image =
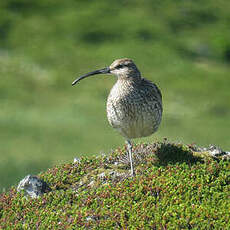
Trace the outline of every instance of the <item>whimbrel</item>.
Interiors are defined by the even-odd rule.
[[[111,90],[107,100],[107,117],[110,125],[120,133],[126,140],[129,157],[132,177],[135,174],[132,159],[132,146],[131,139],[148,136],[156,132],[160,124],[162,116],[162,96],[160,91],[156,85],[142,77],[138,69],[132,60],[127,58],[116,60],[108,67],[91,72],[81,76],[71,84],[74,85],[84,78],[98,74],[113,74],[117,76],[117,81]]]

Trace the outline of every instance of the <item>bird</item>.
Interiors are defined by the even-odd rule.
[[[156,132],[161,122],[163,110],[162,101],[162,95],[160,90],[156,84],[142,77],[140,72],[132,59],[126,58],[114,60],[110,66],[90,72],[81,76],[71,83],[74,85],[83,79],[94,75],[103,74],[111,74],[116,76],[117,80],[111,90],[107,99],[106,112],[107,110],[107,118],[110,125],[122,135],[125,139],[127,147],[130,165],[131,176],[135,176],[132,155],[133,146],[131,140],[137,138],[146,137],[151,135]]]

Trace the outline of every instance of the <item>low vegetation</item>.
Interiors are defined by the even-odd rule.
[[[162,123],[159,130],[154,136],[141,141],[151,142],[167,137],[171,140],[186,143],[194,142],[201,147],[214,143],[229,150],[230,104],[230,76],[230,32],[229,28],[230,16],[230,0],[199,0],[195,1],[149,0],[144,1],[134,0],[99,1],[77,0],[0,0],[0,6],[0,175],[8,175],[0,178],[0,192],[15,183],[26,174],[34,174],[58,164],[67,162],[85,152],[89,155],[108,151],[122,145],[124,141],[108,124],[106,118],[106,98],[116,78],[112,76],[100,76],[84,81],[76,87],[71,86],[72,81],[78,76],[94,69],[106,67],[117,58],[128,57],[134,60],[144,77],[156,83],[162,91],[164,111]]]
[[[214,159],[201,152],[195,152],[195,147],[179,144],[172,144],[165,141],[164,143],[150,144],[139,144],[134,147],[135,157],[135,165],[137,176],[129,177],[129,163],[127,159],[125,148],[115,150],[111,154],[94,157],[83,157],[74,163],[59,165],[39,174],[39,176],[49,184],[51,191],[36,199],[26,198],[23,193],[17,193],[14,186],[7,192],[0,195],[0,229],[7,229],[126,229],[230,229],[230,223],[230,161],[221,159]]]

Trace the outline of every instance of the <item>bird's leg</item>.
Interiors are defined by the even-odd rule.
[[[134,176],[135,174],[133,166],[132,155],[132,144],[130,140],[126,140],[126,142],[128,150],[129,157],[131,170],[131,176]]]

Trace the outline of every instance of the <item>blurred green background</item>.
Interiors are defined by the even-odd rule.
[[[71,86],[72,81],[79,75],[108,65],[117,58],[128,57],[133,59],[145,77],[155,82],[160,88],[163,94],[164,110],[162,125],[156,134],[146,139],[137,141],[154,141],[161,140],[165,137],[172,141],[198,144],[204,146],[213,143],[229,151],[230,105],[230,0],[200,0],[194,1],[162,0],[120,0],[112,1],[66,0],[5,0],[0,2],[0,179],[0,191],[16,183],[28,173],[35,174],[55,164],[72,161],[75,156],[105,153],[124,144],[124,139],[110,127],[106,118],[106,98],[110,89],[116,80],[114,76],[104,75],[85,80],[75,87]]]

